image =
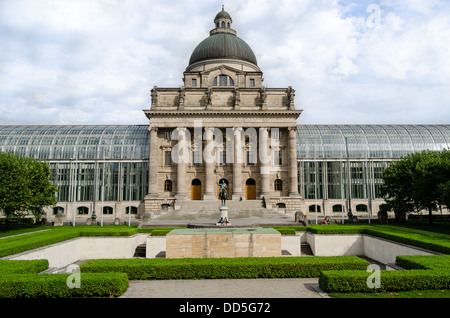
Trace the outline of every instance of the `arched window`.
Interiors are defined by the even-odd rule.
[[[78,207],[77,210],[78,215],[88,215],[89,213],[89,209],[86,207]]]
[[[137,207],[133,207],[132,205],[131,210],[131,214],[133,215],[137,214],[138,210]],[[130,208],[131,207],[127,207],[126,209],[126,213],[128,216]]]
[[[224,87],[231,86],[235,86],[235,84],[234,80],[230,77],[226,75],[220,75],[216,77],[213,82],[213,86],[219,86]]]
[[[103,207],[103,214],[106,215],[112,215],[113,213],[113,208],[111,207],[105,206],[107,207]]]
[[[172,192],[173,185],[171,180],[166,180],[164,186],[164,191],[167,192]]]
[[[310,205],[309,208],[309,212],[316,212],[316,205]],[[319,213],[321,212],[321,208],[318,204],[317,206],[317,212]]]
[[[333,208],[333,212],[342,212],[342,205],[334,205]]]
[[[222,24],[222,28],[225,28],[226,25],[225,22],[222,22],[221,26]]]
[[[54,207],[53,210],[53,214],[55,215],[60,214],[64,214],[64,208],[60,207]]]
[[[368,212],[368,208],[367,205],[363,204],[360,204],[356,206],[356,211],[359,212]]]
[[[282,191],[282,180],[278,179],[276,181],[275,179],[274,186],[274,191]]]

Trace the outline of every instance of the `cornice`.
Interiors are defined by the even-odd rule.
[[[144,113],[148,116],[201,116],[205,117],[216,116],[230,117],[237,116],[272,116],[276,115],[293,116],[297,115],[298,117],[304,110],[230,110],[202,110],[196,111],[188,110],[172,110],[168,111],[158,110],[144,110]]]

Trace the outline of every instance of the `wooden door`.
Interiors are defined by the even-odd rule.
[[[191,188],[191,200],[201,200],[201,186],[197,185],[192,185]]]
[[[246,185],[246,199],[249,200],[256,200],[256,185]]]

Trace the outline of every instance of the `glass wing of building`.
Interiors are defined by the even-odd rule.
[[[149,137],[148,126],[0,126],[0,152],[13,152],[22,156],[31,157],[49,162],[54,182],[58,188],[57,197],[59,202],[87,202],[103,200],[113,202],[132,201],[142,201],[147,193],[148,179]]]
[[[20,155],[32,157],[43,160],[64,160],[77,159],[84,160],[91,159],[120,160],[130,159],[137,160],[144,160],[149,158],[149,139],[148,126],[0,126],[0,151],[5,152],[13,152]]]
[[[350,196],[357,201],[353,209],[357,212],[379,209],[383,201],[379,190],[382,183],[382,174],[392,160],[420,151],[450,149],[450,125],[300,125],[297,132],[297,143],[299,191],[303,198],[308,202],[311,213],[317,209],[338,212],[346,210],[342,201]],[[55,183],[58,187],[58,202],[87,202],[100,199],[111,202],[143,201],[148,191],[148,167],[150,140],[148,126],[0,126],[0,151],[32,157],[49,162]],[[371,200],[378,200],[378,206],[371,206]],[[347,148],[349,161],[347,165]]]
[[[414,152],[419,152],[425,150],[441,150],[450,148],[450,125],[304,125],[298,127],[297,137],[298,147],[298,159],[331,159],[346,158],[346,138],[347,140],[349,158],[366,158],[379,159],[383,158],[390,159],[402,157]]]
[[[353,211],[362,212],[383,210],[383,199],[380,190],[383,172],[393,160],[400,158],[412,153],[427,150],[440,151],[444,149],[450,149],[450,125],[304,125],[298,127],[297,136],[297,147],[299,174],[299,192],[305,200],[310,200],[309,213],[326,209],[330,212],[341,212],[347,208],[342,200],[355,199],[355,205]]]

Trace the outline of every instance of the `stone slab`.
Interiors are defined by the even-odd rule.
[[[281,233],[271,228],[214,228],[212,229],[177,229],[172,231],[166,235],[166,258],[221,258],[244,257],[276,257],[281,256]]]

